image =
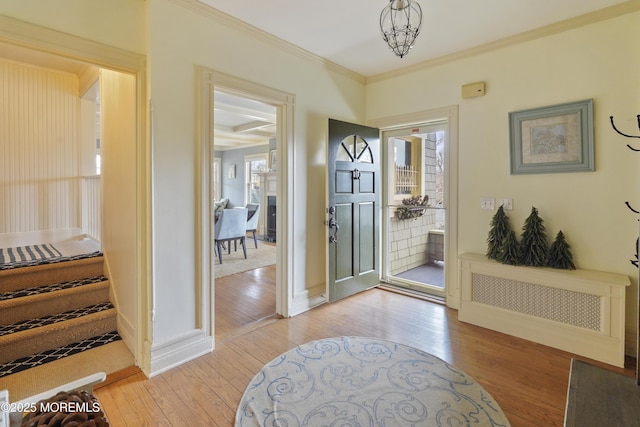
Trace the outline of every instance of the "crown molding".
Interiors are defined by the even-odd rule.
[[[14,45],[45,52],[67,58],[113,69],[124,72],[135,73],[145,68],[145,56],[140,54],[83,38],[56,30],[30,23],[4,15],[0,15],[0,41]]]
[[[313,62],[322,66],[334,72],[338,73],[363,84],[365,83],[366,77],[349,69],[323,58],[284,40],[262,30],[197,0],[169,0],[170,2],[185,8],[195,13],[236,29],[268,43],[277,48],[299,57],[305,60]]]
[[[631,0],[626,2],[597,11],[572,18],[542,27],[471,48],[456,52],[452,54],[439,57],[397,70],[387,72],[367,77],[366,84],[374,83],[441,65],[485,53],[552,35],[621,16],[640,11],[640,0]]]

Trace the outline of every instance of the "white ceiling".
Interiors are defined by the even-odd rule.
[[[387,0],[271,0],[267,1],[245,0],[199,0],[199,1],[312,53],[367,77],[399,69],[449,55],[595,11],[633,0],[418,0],[423,12],[423,27],[413,49],[402,59],[395,56],[386,46],[380,35],[379,24],[380,13],[387,4]],[[275,136],[276,110],[273,106],[223,93],[215,93],[214,124],[216,151],[255,145],[265,145]],[[0,43],[0,56],[79,74],[86,64]]]
[[[276,137],[276,107],[264,103],[221,92],[214,92],[214,138],[215,150],[224,150],[243,147],[268,144],[270,139]]]
[[[388,4],[388,0],[271,0],[267,1],[245,0],[198,0],[203,3],[308,51],[367,77],[387,72],[482,45],[625,2],[620,0],[417,0],[423,10],[423,25],[414,47],[408,55],[403,58],[396,57],[387,47],[380,34],[379,23],[380,12]]]

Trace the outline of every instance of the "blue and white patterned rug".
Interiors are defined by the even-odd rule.
[[[7,248],[0,248],[0,270],[6,270],[23,267],[56,263],[94,257],[102,255],[102,252],[98,249],[77,253],[72,252],[69,254],[59,248],[69,246],[69,242],[61,242],[52,244],[41,244]]]
[[[308,426],[491,426],[510,426],[509,422],[496,401],[474,379],[441,359],[417,349],[393,342],[371,338],[353,337],[338,337],[307,343],[285,353],[268,364],[255,376],[245,391],[237,410],[235,427],[244,427],[285,425],[289,427]]]
[[[7,248],[0,248],[0,264],[9,264],[26,263],[38,261],[46,259],[61,257],[63,255],[51,244],[37,244],[35,245]]]

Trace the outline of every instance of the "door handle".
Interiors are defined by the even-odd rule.
[[[329,240],[330,243],[337,243],[338,241],[337,237],[339,230],[339,226],[337,222],[333,217],[329,221],[328,226],[330,229],[333,228],[335,229],[334,234],[330,235]]]

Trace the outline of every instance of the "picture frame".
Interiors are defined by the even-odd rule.
[[[273,172],[277,171],[277,150],[273,149],[275,150],[270,150],[269,155],[269,170]]]
[[[593,99],[561,104],[539,108],[509,112],[511,174],[525,174],[591,171],[595,170],[594,159],[593,104]]]
[[[227,176],[229,179],[235,179],[236,177],[236,164],[230,164],[229,167],[228,171]]]

